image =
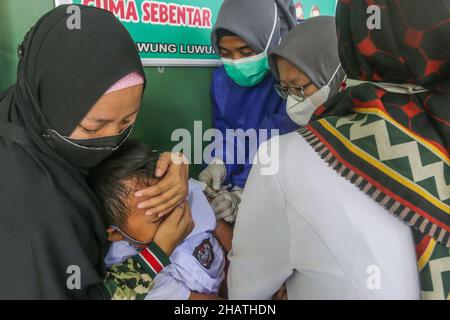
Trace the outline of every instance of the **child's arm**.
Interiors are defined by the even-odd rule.
[[[226,300],[216,295],[208,294],[203,294],[192,291],[191,292],[189,299],[190,300]]]
[[[112,267],[107,271],[105,279],[95,292],[96,294],[100,289],[104,299],[144,299],[154,284],[153,279],[167,266],[171,263],[169,257],[175,248],[192,230],[194,226],[189,205],[183,204],[183,207],[178,207],[162,222],[154,236],[153,241],[144,249],[134,256],[126,260],[121,264],[116,265]]]
[[[218,220],[217,222],[217,226],[213,233],[216,238],[222,247],[225,251],[227,253],[231,250],[232,244],[233,230],[232,226],[223,220]]]
[[[153,287],[154,283],[153,280],[157,274],[154,271],[149,265],[151,265],[159,272],[166,266],[170,264],[169,258],[153,241],[145,250],[145,254],[140,253],[127,259],[122,263],[113,266],[107,270],[106,276],[102,283],[92,287],[92,293],[100,293],[102,299],[111,300],[142,300]],[[156,260],[159,265],[154,265]]]

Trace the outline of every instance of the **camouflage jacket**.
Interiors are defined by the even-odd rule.
[[[170,260],[167,256],[155,243],[151,243],[148,247],[144,249],[138,254],[125,260],[123,263],[113,266],[107,270],[106,276],[103,282],[96,286],[103,299],[110,300],[142,300],[153,287],[153,280],[158,273],[166,266],[170,264]]]

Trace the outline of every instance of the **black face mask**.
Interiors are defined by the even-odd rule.
[[[93,168],[108,157],[122,145],[132,132],[133,124],[117,135],[99,138],[78,140],[65,137],[61,135],[52,129],[48,129],[45,137],[48,142],[55,151],[57,153],[78,168]]]

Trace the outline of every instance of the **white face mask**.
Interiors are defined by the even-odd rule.
[[[328,100],[331,90],[330,85],[337,73],[342,65],[339,65],[329,82],[319,90],[312,95],[308,97],[304,100],[300,102],[297,97],[290,95],[287,99],[286,109],[289,116],[294,122],[301,126],[306,126],[310,121],[310,120],[317,108],[324,104]]]
[[[304,101],[300,102],[294,98],[291,94],[287,99],[287,112],[290,118],[296,123],[301,126],[306,126],[309,122],[313,114],[318,107],[327,101],[330,91],[330,86],[324,86],[318,91],[312,95],[306,98]]]

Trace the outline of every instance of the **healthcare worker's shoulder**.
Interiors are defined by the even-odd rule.
[[[303,166],[313,161],[320,161],[320,159],[306,140],[297,132],[293,132],[291,133],[274,137],[260,145],[258,152],[257,159],[254,159],[255,163],[260,163],[261,166],[270,167],[274,170],[275,175],[280,176],[292,173],[292,168],[299,168],[299,166],[305,167]]]
[[[225,66],[221,66],[217,68],[213,71],[213,81],[224,81],[228,80],[228,77],[224,67]]]
[[[273,156],[275,156],[278,152],[281,157],[291,154],[295,154],[303,150],[307,149],[308,151],[312,150],[311,146],[307,143],[305,139],[297,132],[292,132],[284,135],[273,137],[269,140],[261,144],[258,150],[260,154],[266,153],[270,153],[274,152]]]
[[[218,67],[213,71],[213,75],[216,76],[225,76],[227,75],[225,70],[224,66],[220,66]]]
[[[282,135],[279,137],[280,141],[280,146],[289,147],[294,146],[303,145],[303,142],[306,142],[304,138],[301,136],[299,132],[295,131],[288,134]],[[307,146],[308,146],[307,142],[306,145]]]

